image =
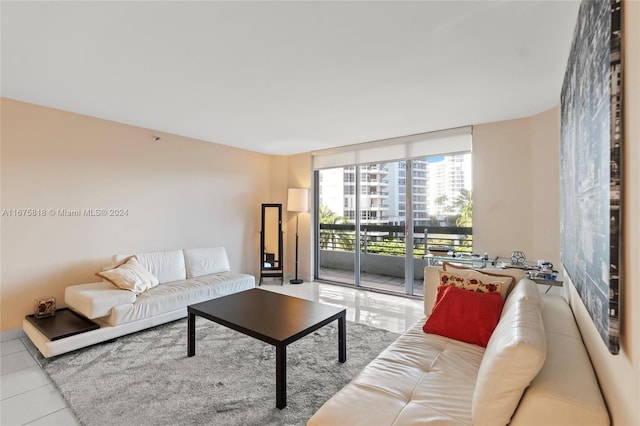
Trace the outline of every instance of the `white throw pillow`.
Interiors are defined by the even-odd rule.
[[[96,275],[106,279],[117,287],[124,290],[128,290],[136,294],[139,294],[158,285],[159,281],[155,276],[140,264],[135,255],[124,260],[114,268],[96,273]]]
[[[544,327],[540,311],[536,305],[525,299],[519,299],[509,307],[495,329],[489,341],[480,366],[472,399],[472,419],[474,425],[505,425],[509,423],[525,390],[541,369],[546,358],[547,347]]]
[[[184,249],[184,253],[187,278],[191,278],[223,272],[230,272],[230,267],[226,251],[224,247],[215,247],[211,248]]]

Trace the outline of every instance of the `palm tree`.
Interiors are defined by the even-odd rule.
[[[454,204],[460,213],[456,221],[456,225],[460,227],[472,227],[472,210],[473,208],[472,191],[465,189],[461,189],[460,193],[454,202]]]
[[[321,204],[319,208],[319,217],[320,223],[327,224],[335,224],[343,222],[346,219],[340,216],[339,216],[325,205]]]
[[[353,250],[353,241],[345,233],[345,231],[331,230],[325,230],[320,233],[320,249],[326,249],[335,250],[338,246],[345,250]],[[347,219],[338,215],[325,205],[320,205],[319,210],[319,220],[321,224],[338,224],[347,223]]]
[[[442,216],[443,215],[447,212],[449,211],[450,207],[448,204],[448,199],[447,195],[439,195],[435,200],[435,204],[437,205],[438,209],[438,215]]]

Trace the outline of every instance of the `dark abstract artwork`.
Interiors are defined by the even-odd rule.
[[[611,354],[617,354],[619,350],[619,306],[621,234],[622,121],[621,0],[582,0],[561,95],[561,254],[563,264]]]

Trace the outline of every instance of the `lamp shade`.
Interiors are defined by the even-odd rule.
[[[292,188],[288,188],[288,197],[287,210],[294,212],[308,212],[308,189]]]

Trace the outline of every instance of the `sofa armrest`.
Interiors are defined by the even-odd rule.
[[[134,303],[136,299],[136,295],[130,291],[119,289],[109,282],[98,282],[93,283],[74,285],[70,286],[65,289],[65,303],[74,310],[80,313],[90,319],[100,318],[110,314],[113,307],[121,305]]]
[[[610,424],[610,419],[597,379],[570,308],[564,299],[559,296],[543,295],[545,308],[542,314],[547,336],[547,356],[543,367],[525,392],[511,421],[510,425],[600,425],[605,426]]]

